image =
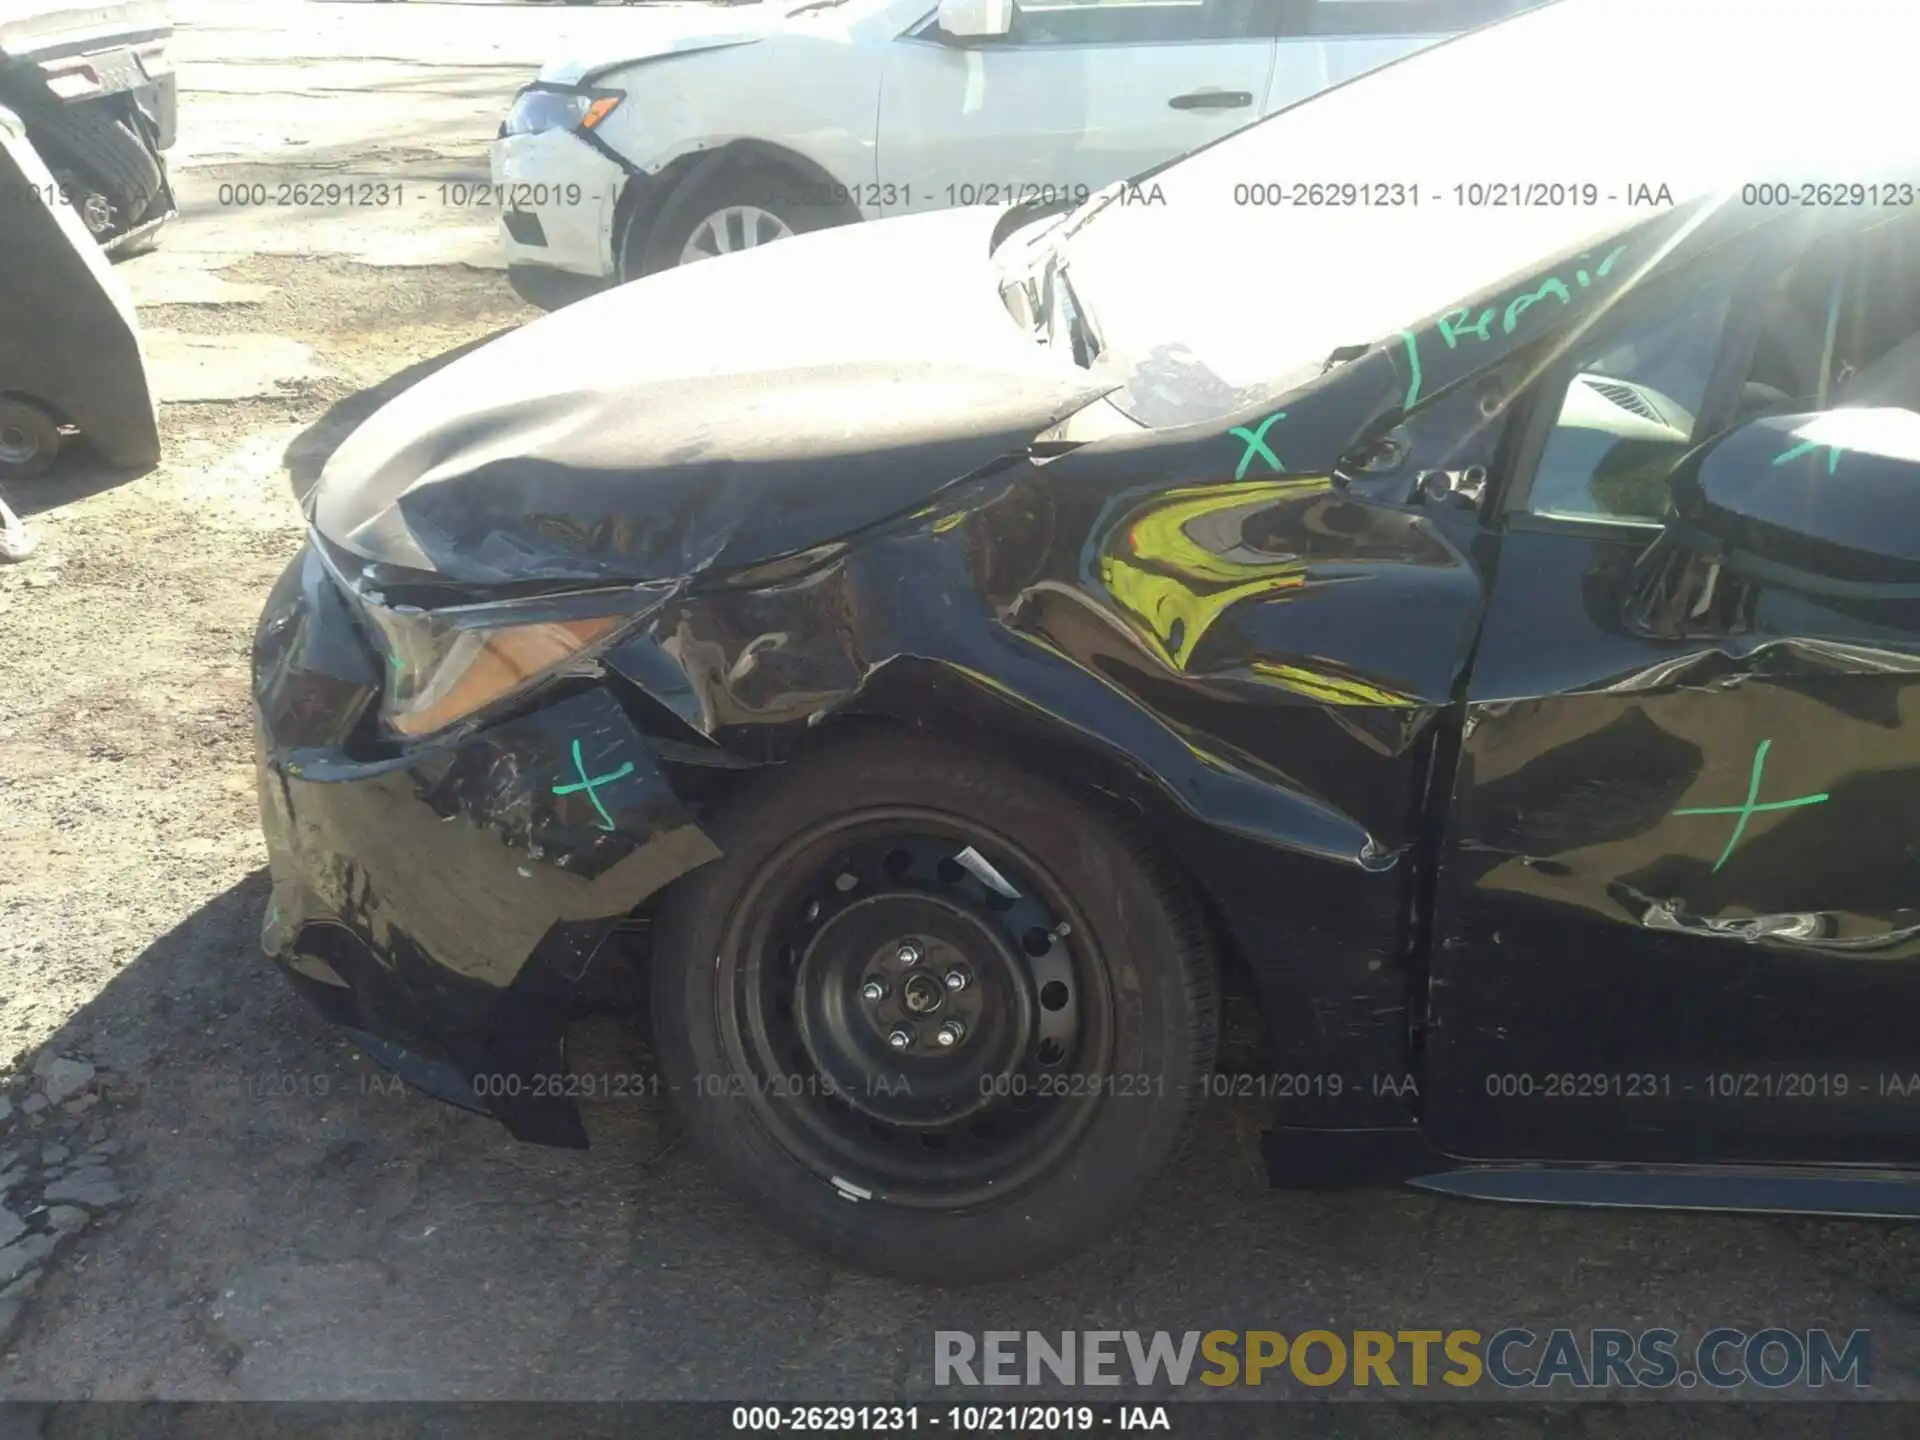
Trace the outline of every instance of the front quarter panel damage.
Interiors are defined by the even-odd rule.
[[[551,1080],[567,1073],[561,1042],[575,987],[613,926],[654,892],[718,853],[676,797],[646,739],[607,689],[592,688],[497,725],[383,760],[350,760],[340,748],[275,743],[278,733],[318,738],[300,729],[300,696],[351,680],[326,673],[352,652],[333,634],[302,619],[297,587],[281,585],[282,608],[269,607],[256,647],[262,749],[259,786],[275,884],[262,943],[325,1012],[350,1028],[399,1048],[436,1094],[496,1114],[517,1136],[561,1144],[585,1144],[578,1114]]]
[[[659,767],[669,744],[721,769],[789,761],[847,722],[876,717],[1007,750],[1175,855],[1205,896],[1226,948],[1250,976],[1267,1020],[1269,1062],[1289,1083],[1268,1092],[1282,1125],[1412,1126],[1418,1114],[1411,1064],[1420,906],[1431,849],[1425,819],[1437,753],[1485,601],[1478,558],[1431,517],[1331,478],[1352,445],[1398,421],[1417,394],[1386,341],[1330,365],[1318,377],[1231,416],[1099,442],[1063,454],[1029,451],[1027,442],[1106,388],[1088,377],[998,369],[956,405],[952,362],[877,369],[815,367],[750,414],[737,413],[743,387],[654,386],[644,417],[613,415],[609,385],[552,410],[488,411],[484,444],[453,427],[448,481],[404,486],[405,539],[434,547],[434,570],[455,581],[615,579],[659,584],[671,592],[606,656],[603,688],[448,752],[355,780],[408,803],[409,835],[345,807],[318,853],[356,856],[321,877],[330,899],[375,941],[393,927],[383,897],[408,883],[406,846],[457,854],[457,891],[421,905],[435,983],[490,997],[514,985],[548,926],[605,923],[711,853]],[[418,416],[390,415],[381,436],[365,439],[367,474],[381,481],[354,501],[359,518],[394,501],[387,480],[440,474],[413,429]],[[586,464],[613,452],[654,456],[645,466]],[[485,373],[527,378],[499,348]],[[531,547],[509,563],[494,551],[505,534]],[[289,776],[287,786],[345,783],[344,777]],[[434,416],[456,397],[421,397]]]
[[[1283,1124],[1408,1126],[1415,1111],[1408,1066],[1411,894],[1421,849],[1419,810],[1440,716],[1450,703],[1480,611],[1481,587],[1472,563],[1421,516],[1353,499],[1320,472],[1238,483],[1218,469],[1219,446],[1156,445],[1146,457],[1089,452],[1041,463],[1020,460],[946,490],[932,504],[794,568],[745,573],[663,605],[607,664],[702,741],[746,764],[784,761],[852,717],[884,717],[996,748],[1073,786],[1082,797],[1177,856],[1207,898],[1259,991],[1276,1069],[1316,1078],[1275,1096]],[[1341,431],[1295,452],[1330,465],[1355,424],[1374,413],[1343,395]]]

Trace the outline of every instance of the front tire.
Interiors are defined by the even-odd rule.
[[[622,243],[619,270],[622,283],[664,270],[761,247],[790,237],[859,218],[857,212],[808,199],[809,183],[775,166],[746,163],[722,170],[671,195],[658,216],[650,224],[636,215]]]
[[[1191,893],[1169,869],[1051,784],[995,759],[929,740],[889,737],[844,744],[740,791],[704,823],[723,856],[674,887],[662,909],[652,971],[660,1066],[695,1141],[774,1226],[857,1267],[921,1282],[958,1286],[1036,1270],[1090,1243],[1125,1214],[1181,1144],[1213,1062],[1218,1018],[1214,965]]]

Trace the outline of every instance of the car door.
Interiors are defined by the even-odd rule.
[[[1920,331],[1920,243],[1905,220],[1796,249],[1716,262],[1630,297],[1571,345],[1540,382],[1508,475],[1495,576],[1464,699],[1465,714],[1436,880],[1423,1054],[1424,1120],[1444,1149],[1466,1156],[1659,1161],[1920,1162],[1920,622],[1914,608],[1824,603],[1695,567],[1683,584],[1657,558],[1671,466],[1690,446],[1747,416],[1825,408],[1858,367]],[[1786,451],[1778,464],[1823,465],[1827,456]]]
[[[889,48],[881,86],[876,177],[883,214],[1066,196],[1075,198],[1218,138],[1261,117],[1271,77],[1278,24],[1287,0],[1015,0],[1012,26],[1006,37],[962,42],[943,36],[932,16]]]

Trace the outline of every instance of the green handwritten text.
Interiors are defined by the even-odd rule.
[[[1750,819],[1754,814],[1802,807],[1825,802],[1830,796],[1824,792],[1776,802],[1758,803],[1766,758],[1772,742],[1768,739],[1761,742],[1757,749],[1752,763],[1749,786],[1745,802],[1737,806],[1696,807],[1674,810],[1674,816],[1723,815],[1736,815],[1738,819],[1724,849],[1712,868],[1716,873],[1722,868],[1743,836]]]
[[[1566,286],[1559,279],[1551,278],[1541,284],[1534,292],[1516,297],[1507,305],[1503,318],[1503,333],[1510,334],[1515,331],[1520,317],[1529,308],[1549,295],[1556,296],[1563,305],[1571,303],[1571,296]]]
[[[1496,313],[1502,316],[1501,334],[1514,334],[1527,310],[1548,297],[1557,298],[1563,306],[1572,303],[1572,293],[1564,281],[1556,277],[1546,277],[1534,289],[1511,297],[1504,306],[1497,304],[1483,309],[1475,320],[1472,307],[1461,307],[1439,317],[1434,324],[1447,350],[1456,350],[1467,336],[1488,344],[1493,341],[1492,326]],[[1417,335],[1404,330],[1396,332],[1403,342],[1411,377],[1402,409],[1411,411],[1420,399],[1424,382]],[[1595,280],[1607,278],[1628,247],[1619,245],[1605,255],[1592,272],[1578,266],[1574,272],[1578,288],[1589,289]]]
[[[1843,447],[1832,445],[1823,445],[1819,442],[1809,440],[1785,450],[1776,456],[1771,463],[1775,466],[1785,465],[1796,458],[1822,448],[1828,450],[1827,465],[1827,473],[1833,474],[1840,458],[1844,452]]]
[[[1491,340],[1489,329],[1496,311],[1490,307],[1484,311],[1477,322],[1472,327],[1460,324],[1470,313],[1469,309],[1463,307],[1440,319],[1437,323],[1442,338],[1449,349],[1457,348],[1459,335],[1472,334],[1485,343]]]

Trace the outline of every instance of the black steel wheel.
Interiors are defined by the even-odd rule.
[[[844,745],[740,794],[705,824],[724,856],[678,886],[665,903],[654,963],[655,1016],[662,1067],[696,1138],[779,1226],[860,1266],[935,1283],[962,1284],[1031,1269],[1084,1244],[1123,1212],[1177,1147],[1214,1056],[1214,970],[1189,895],[1165,868],[1054,787],[1003,764],[932,742],[890,737]]]

